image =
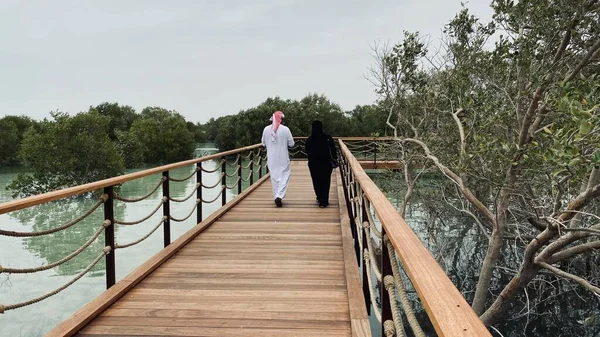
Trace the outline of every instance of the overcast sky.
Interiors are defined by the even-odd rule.
[[[271,96],[298,99],[312,92],[321,93],[348,110],[359,104],[371,104],[375,98],[371,85],[364,77],[373,61],[370,48],[376,42],[399,42],[403,30],[417,30],[438,40],[442,28],[460,8],[460,0],[213,0],[88,0],[0,0],[0,115],[23,114],[39,119],[49,116],[49,111],[58,110],[75,113],[105,101],[131,105],[139,111],[146,106],[160,106],[178,111],[191,121],[199,122],[255,106]],[[488,0],[472,0],[466,5],[478,16],[487,20],[492,15]]]

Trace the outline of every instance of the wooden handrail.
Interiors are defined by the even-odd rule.
[[[336,140],[349,141],[389,141],[394,140],[397,138],[389,136],[385,136],[383,137],[331,137]],[[298,137],[292,137],[296,140],[304,140],[308,138],[309,137],[304,136],[300,136]]]
[[[365,197],[369,200],[398,256],[420,299],[438,335],[443,337],[466,336],[481,337],[491,335],[487,329],[443,270],[418,237],[372,180],[368,176],[354,156],[340,138],[339,143],[341,151],[349,164],[356,181],[361,187]]]
[[[33,196],[15,200],[0,204],[0,215],[6,213],[19,210],[33,206],[93,191],[110,186],[118,185],[129,181],[170,170],[195,164],[235,154],[242,152],[256,149],[261,147],[261,143],[241,148],[210,155],[202,157],[165,165],[141,171],[123,175],[98,181],[73,187],[63,189]]]

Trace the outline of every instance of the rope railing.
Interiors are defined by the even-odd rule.
[[[222,184],[222,182],[221,180],[224,176],[224,174],[222,174],[219,176],[219,180],[213,185],[208,186],[203,184],[201,186],[204,188],[208,189],[212,189]]]
[[[387,236],[383,239],[387,248],[392,268],[393,275],[393,279],[395,284],[395,288],[398,292],[398,293],[402,307],[415,337],[426,337],[416,317],[413,309],[405,289],[398,263],[396,257],[396,253],[390,241]]]
[[[169,200],[177,203],[181,203],[186,201],[190,199],[193,195],[195,195],[199,187],[200,188],[202,186],[200,183],[196,183],[195,187],[191,192],[189,195],[182,199],[172,198],[174,197],[169,197]]]
[[[210,200],[201,199],[202,203],[204,203],[209,204],[214,202],[221,197],[222,194],[225,189],[225,187],[224,185],[221,189],[221,190],[216,196],[214,199]]]
[[[249,172],[248,176],[245,178],[240,179],[244,182],[248,182],[252,176],[252,174],[255,172]]]
[[[121,244],[115,243],[115,249],[121,249],[133,246],[138,244],[142,242],[151,236],[167,219],[167,217],[163,216],[156,226],[151,229],[151,231],[141,238],[132,242],[125,244]]]
[[[195,205],[187,216],[183,218],[177,218],[171,215],[172,216],[169,216],[170,219],[177,222],[181,222],[185,221],[189,218],[190,218],[198,206],[200,204],[201,200],[197,200],[195,204]]]
[[[177,178],[169,177],[170,182],[171,181],[178,182],[182,182],[186,181],[195,176],[199,169],[197,167],[189,176],[182,178]]]
[[[16,309],[28,306],[40,302],[57,294],[66,289],[85,275],[106,255],[108,255],[111,251],[111,247],[107,246],[103,249],[102,253],[97,256],[87,268],[86,268],[70,281],[62,286],[48,293],[30,300],[23,302],[15,304],[8,305],[4,305],[0,304],[0,314],[1,314],[7,311]]]
[[[127,198],[120,195],[116,192],[113,193],[114,200],[115,199],[124,202],[129,203],[133,203],[141,201],[146,199],[156,192],[163,184],[166,179],[166,177],[162,177],[157,185],[148,193],[140,197],[134,198]]]
[[[141,223],[147,220],[155,214],[163,205],[168,199],[167,197],[162,197],[160,202],[153,210],[150,214],[138,220],[132,221],[126,221],[122,220],[114,219],[114,223],[121,225],[128,225],[126,226],[132,225],[136,225]]]
[[[416,291],[422,305],[439,336],[467,336],[472,337],[491,336],[489,332],[438,263],[421,242],[419,238],[399,215],[395,208],[368,176],[351,150],[359,147],[346,146],[345,141],[339,140],[340,152],[340,173],[358,261],[362,263],[363,277],[363,290],[366,303],[381,326],[381,331],[387,336],[406,336],[402,314],[403,311],[414,337],[424,337],[423,329],[417,319],[413,305],[407,294],[405,283],[402,278],[402,269],[407,273],[409,283]],[[375,154],[382,148],[378,145]],[[382,225],[379,229],[375,220]],[[375,291],[378,285],[379,294]],[[425,268],[428,273],[422,273]]]
[[[376,296],[374,292],[374,287],[372,284],[372,276],[371,272],[372,272],[370,255],[368,249],[363,250],[364,263],[367,273],[367,279],[369,290],[370,299],[373,306],[373,312],[377,320],[381,323],[382,319],[381,309],[375,304],[377,303]]]
[[[216,168],[213,170],[208,170],[203,167],[201,170],[205,173],[214,173],[220,170],[221,170],[221,166],[226,162],[223,160],[221,160],[219,164],[217,164]]]
[[[240,167],[237,167],[235,171],[231,173],[227,173],[226,176],[228,177],[232,177],[237,176],[238,172],[240,169]]]
[[[67,256],[57,261],[43,266],[31,268],[12,268],[0,266],[0,274],[4,273],[7,274],[23,274],[36,273],[42,271],[48,270],[61,265],[71,260],[82,253],[86,249],[102,234],[107,227],[112,224],[108,221],[104,221],[102,225],[85,243],[76,250]]]
[[[9,231],[5,230],[0,230],[0,235],[12,237],[35,237],[47,235],[59,232],[67,229],[75,225],[83,220],[89,216],[101,205],[105,203],[109,199],[107,195],[103,194],[97,202],[87,211],[79,217],[64,225],[54,228],[42,231],[28,232]]]
[[[226,185],[225,185],[227,189],[232,189],[236,187],[237,187],[241,180],[241,179],[239,176],[236,180],[236,181],[232,186]]]

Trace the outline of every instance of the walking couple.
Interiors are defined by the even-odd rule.
[[[269,169],[271,179],[274,201],[277,207],[282,207],[282,201],[286,192],[291,174],[289,153],[288,149],[295,145],[292,134],[288,127],[281,125],[284,114],[280,111],[276,111],[271,118],[272,124],[265,127],[262,137],[262,145],[267,149],[267,165]],[[317,202],[321,208],[327,207],[329,203],[329,193],[332,171],[337,165],[337,154],[335,144],[332,137],[324,132],[322,122],[315,120],[312,124],[312,132],[306,143],[306,153],[308,157],[308,163]]]

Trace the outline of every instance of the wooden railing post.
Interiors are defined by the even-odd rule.
[[[197,224],[201,223],[202,221],[203,214],[202,213],[202,208],[203,204],[202,199],[202,189],[203,191],[202,182],[202,162],[198,162],[196,166],[197,166],[196,179],[198,186],[197,193],[197,200],[198,204],[197,209]]]
[[[163,216],[166,217],[163,224],[164,236],[164,247],[166,247],[170,244],[171,240],[170,235],[170,202],[169,197],[170,199],[169,176],[169,171],[165,171],[162,173],[163,179],[162,189],[163,191],[163,197],[165,200],[163,206]]]
[[[253,149],[250,155],[250,161],[249,165],[250,173],[249,182],[250,186],[253,185],[254,181],[254,152]]]
[[[115,226],[114,219],[114,190],[113,186],[109,186],[104,188],[104,192],[107,196],[107,200],[104,204],[104,215],[105,221],[110,221],[110,225],[105,229],[105,245],[111,248],[110,252],[106,256],[105,261],[106,267],[106,285],[107,289],[111,287],[115,284],[116,280],[115,263],[115,247],[114,240],[115,242],[114,231]]]
[[[238,195],[242,193],[242,156],[240,155],[238,155],[237,165],[238,173],[237,178],[238,176]]]
[[[222,203],[223,207],[227,202],[226,197],[227,187],[226,189],[227,183],[226,181],[227,177],[227,159],[224,157],[222,161],[222,196],[221,194],[222,199]]]

